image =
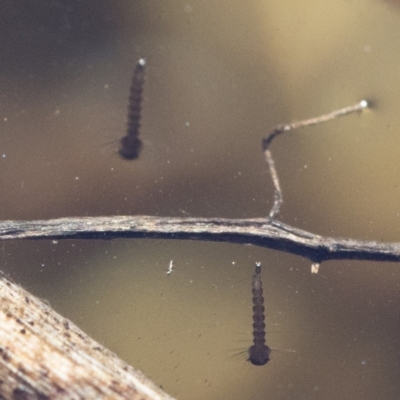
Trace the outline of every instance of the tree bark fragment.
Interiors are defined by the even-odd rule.
[[[0,399],[28,400],[77,399],[93,399],[168,400],[173,398],[164,392],[141,373],[135,370],[111,352],[90,338],[70,321],[61,316],[40,300],[29,293],[0,273]]]

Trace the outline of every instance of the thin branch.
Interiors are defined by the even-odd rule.
[[[384,243],[327,237],[320,236],[285,224],[280,222],[263,219],[218,219],[196,218],[177,218],[142,216],[114,216],[112,217],[91,217],[69,218],[38,221],[6,221],[0,222],[0,240],[23,239],[45,239],[50,240],[69,239],[106,239],[129,238],[148,238],[211,241],[253,245],[282,251],[302,256],[310,259],[313,263],[336,259],[349,259],[383,261],[400,261],[400,243]]]
[[[281,206],[283,202],[283,196],[278,176],[274,161],[272,155],[271,151],[267,148],[264,152],[265,157],[268,165],[272,180],[274,188],[274,202],[269,214],[269,218],[272,220],[275,219],[279,212]]]
[[[279,213],[283,201],[283,197],[278,176],[273,158],[269,148],[274,138],[280,134],[296,129],[327,122],[352,113],[359,112],[369,107],[369,103],[365,100],[363,100],[352,106],[345,107],[320,116],[283,125],[278,125],[262,142],[263,151],[269,168],[274,188],[274,203],[268,217],[274,220]]]

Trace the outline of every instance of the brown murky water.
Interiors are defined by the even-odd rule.
[[[368,98],[375,101],[375,109],[278,138],[272,146],[284,196],[281,220],[319,234],[385,241],[400,241],[400,161],[399,66],[400,9],[395,2],[375,1],[295,2],[287,0],[242,2],[236,1],[86,1],[80,2],[48,2],[22,7],[14,3],[0,6],[0,99],[1,105],[0,166],[1,194],[0,211],[2,219],[39,219],[77,215],[185,215],[211,217],[259,217],[268,214],[274,194],[261,149],[261,138],[278,124],[315,116]],[[225,244],[147,240],[112,241],[6,242],[1,245],[1,268],[115,352],[180,399],[322,399],[399,399],[399,393],[400,265],[343,261],[323,263],[319,275],[311,275],[308,260],[266,249]],[[252,339],[249,323],[252,307],[249,286],[255,260],[263,263],[263,288],[268,300],[266,320],[269,347],[292,350],[296,353],[272,352],[269,364],[259,369],[231,355],[247,349]],[[129,164],[116,155],[119,138],[126,134],[126,95],[133,68],[139,57],[147,58],[146,85],[143,95],[140,137],[144,144],[140,158]],[[171,259],[175,269],[166,275]],[[105,147],[112,140],[116,148]]]

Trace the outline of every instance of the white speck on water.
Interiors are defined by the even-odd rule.
[[[370,53],[372,49],[373,48],[369,45],[364,45],[364,46],[363,48],[366,53]]]
[[[320,264],[318,263],[313,263],[311,266],[311,273],[316,274],[319,272]]]
[[[170,275],[172,273],[173,269],[173,260],[171,260],[169,264],[168,269],[166,273],[168,275]]]

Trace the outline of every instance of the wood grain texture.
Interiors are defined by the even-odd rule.
[[[0,399],[28,400],[77,399],[100,399],[163,400],[172,399],[141,373],[135,370],[111,352],[93,340],[71,322],[55,312],[46,304],[0,274]]]
[[[0,221],[0,240],[21,239],[36,239],[56,240],[63,239],[103,239],[132,238],[149,238],[210,241],[252,245],[273,249],[302,256],[309,259],[314,263],[320,263],[327,260],[344,259],[353,260],[389,261],[396,262],[400,261],[400,243],[384,243],[343,238],[326,237],[302,230],[275,220],[271,220],[267,218],[247,219],[195,218],[182,218],[139,216],[112,216],[108,217],[76,217],[48,220],[26,221]]]

